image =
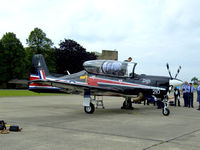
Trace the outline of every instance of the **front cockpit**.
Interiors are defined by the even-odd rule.
[[[134,73],[134,70],[137,63],[128,62],[124,62],[112,60],[92,60],[90,61],[86,61],[83,65],[85,70],[89,73],[100,74],[116,76],[127,77],[133,77]]]

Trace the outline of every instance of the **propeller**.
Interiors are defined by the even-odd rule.
[[[166,64],[169,75],[172,80],[173,78],[171,74],[171,72],[169,68],[169,64],[168,63]],[[176,79],[181,69],[181,67],[180,65],[174,78],[175,79]]]
[[[179,67],[176,74],[174,78],[172,76],[169,68],[169,64],[167,62],[167,66],[166,64],[168,72],[171,79],[170,78],[169,83],[170,85],[169,90],[167,95],[169,95],[169,94],[173,88],[173,86],[179,85],[183,82],[180,80],[176,79],[176,78],[178,75],[181,69],[181,66],[179,66]]]

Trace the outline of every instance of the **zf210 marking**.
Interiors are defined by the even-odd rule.
[[[160,94],[160,90],[158,89],[153,89],[153,94],[156,95]]]

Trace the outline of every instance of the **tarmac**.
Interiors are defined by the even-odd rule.
[[[184,108],[181,100],[182,107],[169,106],[170,112],[171,112],[169,116],[163,116],[161,110],[152,105],[134,104],[134,110],[124,110],[120,109],[123,102],[123,98],[109,97],[104,97],[104,101],[105,109],[99,108],[95,110],[94,114],[86,114],[83,109],[83,97],[75,95],[63,95],[61,96],[17,97],[9,97],[0,98],[0,120],[4,120],[11,125],[18,125],[23,128],[21,132],[11,132],[8,134],[0,134],[0,149],[3,150],[130,150],[189,150],[200,150],[200,111],[197,110],[197,103],[195,98],[194,100],[195,108]]]

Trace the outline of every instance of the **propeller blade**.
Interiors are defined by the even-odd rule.
[[[181,67],[180,65],[175,76],[175,80],[178,75],[181,69]]]
[[[166,64],[168,71],[169,69],[169,64],[168,63]]]
[[[172,77],[171,73],[169,69],[169,64],[167,62],[167,66],[166,64],[168,72],[171,79],[172,79]]]

